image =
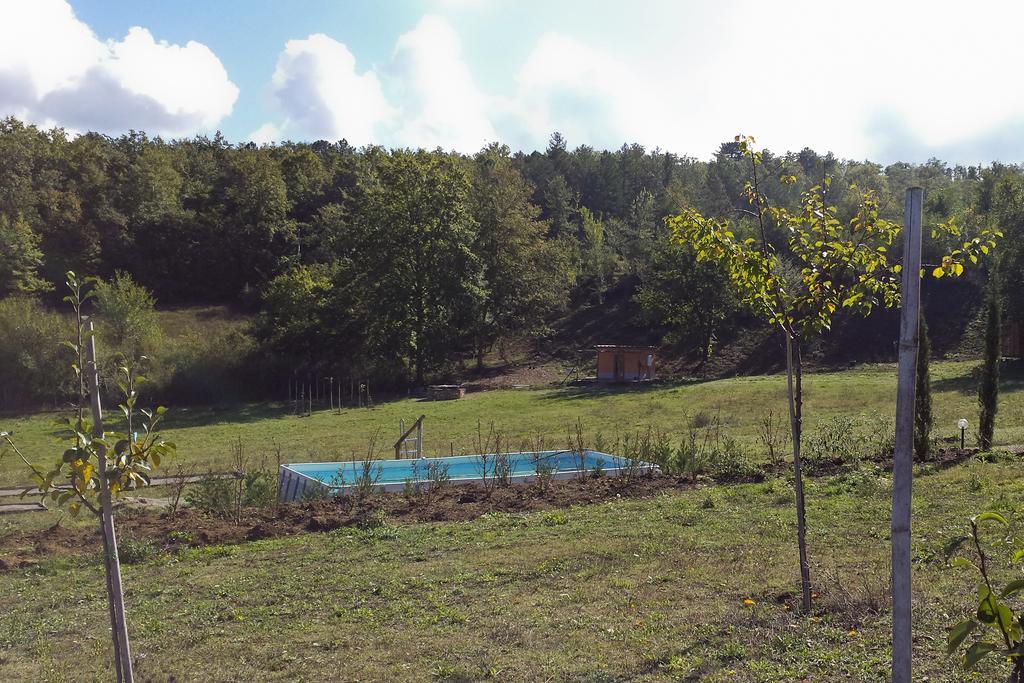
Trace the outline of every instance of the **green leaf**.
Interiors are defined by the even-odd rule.
[[[985,521],[995,521],[1004,526],[1009,526],[1007,520],[1001,514],[990,511],[977,515],[972,519],[976,524]]]
[[[971,632],[981,624],[972,619],[968,619],[959,623],[949,630],[947,638],[947,654],[952,654],[962,643]]]
[[[1024,579],[1018,579],[1008,583],[1000,594],[1001,599],[1002,598],[1008,597],[1024,589]]]
[[[975,643],[968,649],[963,658],[963,663],[966,668],[972,668],[983,658],[988,654],[999,649],[998,645],[991,643]]]

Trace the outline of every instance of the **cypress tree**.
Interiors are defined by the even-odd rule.
[[[930,386],[929,362],[930,356],[930,342],[926,320],[922,309],[919,324],[919,344],[917,360],[915,412],[914,427],[914,451],[916,458],[920,461],[928,460],[931,444],[931,431],[933,424],[932,404]]]
[[[997,290],[994,284],[988,288],[987,319],[984,357],[979,380],[979,403],[980,407],[979,426],[979,447],[986,452],[992,446],[997,408],[998,392],[1000,345],[1000,309]]]

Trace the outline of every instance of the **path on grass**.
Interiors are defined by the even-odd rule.
[[[162,486],[182,483],[183,484],[194,483],[210,479],[216,479],[235,478],[235,473],[211,473],[209,474],[191,475],[183,477],[173,476],[154,477],[151,479],[150,486]],[[0,488],[0,498],[11,497],[20,497],[26,488],[31,489],[27,495],[31,495],[33,488],[31,485],[12,488]]]

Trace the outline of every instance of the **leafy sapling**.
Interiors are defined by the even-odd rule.
[[[63,343],[73,354],[72,368],[77,384],[77,405],[75,414],[67,420],[68,447],[49,470],[32,463],[17,446],[9,432],[0,435],[3,444],[17,455],[33,474],[34,486],[26,489],[23,496],[35,491],[42,499],[66,508],[75,516],[84,508],[100,521],[104,549],[103,553],[117,680],[131,682],[133,677],[113,511],[112,499],[120,494],[150,484],[149,472],[176,451],[174,444],[162,438],[158,430],[166,409],[159,407],[153,411],[138,409],[138,385],[144,381],[136,366],[123,358],[118,359],[117,384],[123,396],[119,408],[126,427],[125,431],[106,430],[102,422],[98,364],[92,323],[84,313],[84,306],[92,297],[92,280],[78,278],[74,272],[67,272],[66,284],[70,293],[63,299],[74,309],[75,339]],[[91,407],[91,420],[85,415]]]
[[[977,589],[978,606],[974,617],[963,620],[949,629],[947,640],[947,652],[952,655],[963,647],[962,663],[969,670],[988,655],[993,653],[1006,660],[1011,669],[1007,683],[1024,683],[1024,632],[1021,627],[1023,614],[1020,609],[1014,610],[1008,601],[1018,596],[1024,588],[1024,575],[1019,571],[1024,557],[1024,549],[1017,549],[1010,555],[1011,564],[1017,567],[1018,578],[1008,581],[1000,590],[995,581],[992,558],[983,549],[979,528],[984,522],[991,522],[1005,531],[1010,526],[1003,516],[995,512],[986,512],[971,518],[969,534],[955,538],[946,545],[946,553],[951,565],[975,570],[981,576]],[[969,645],[967,640],[974,635]]]
[[[859,194],[857,207],[849,218],[842,220],[831,194],[832,177],[824,175],[819,184],[804,192],[796,210],[771,205],[762,190],[765,175],[763,152],[755,148],[753,137],[736,136],[737,148],[750,165],[750,178],[743,191],[750,208],[739,211],[753,220],[749,236],[742,233],[748,226],[705,215],[692,208],[666,220],[676,242],[693,247],[698,261],[713,261],[725,269],[734,288],[747,308],[781,331],[786,345],[787,385],[793,453],[803,612],[811,608],[811,587],[807,548],[801,449],[803,412],[801,350],[805,342],[830,330],[838,310],[865,316],[878,307],[891,308],[899,304],[902,263],[891,250],[903,227],[883,217],[877,193],[850,188]],[[969,235],[952,220],[934,227],[932,239],[942,239],[947,250],[932,271],[933,277],[956,277],[994,247],[1001,232],[984,227]],[[768,235],[773,227],[785,234],[786,248],[778,248]],[[794,184],[797,178],[783,171],[779,179],[783,184]]]

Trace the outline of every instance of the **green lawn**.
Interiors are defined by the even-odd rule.
[[[275,466],[279,449],[282,461],[327,461],[365,455],[374,434],[382,457],[389,457],[402,418],[408,423],[425,413],[425,445],[430,455],[475,452],[477,421],[503,431],[512,447],[541,434],[552,447],[564,447],[569,430],[579,418],[591,440],[600,431],[608,442],[624,432],[650,426],[681,434],[692,415],[701,412],[719,416],[727,433],[750,446],[752,456],[759,457],[756,426],[769,410],[786,415],[784,375],[773,375],[637,387],[576,387],[490,391],[472,394],[457,402],[427,402],[410,399],[382,403],[371,409],[346,409],[339,415],[323,409],[309,417],[295,417],[284,404],[251,404],[209,408],[174,408],[168,414],[166,435],[179,445],[179,461],[194,464],[200,471],[228,469],[233,446],[239,439],[251,463]],[[894,414],[895,366],[872,365],[844,371],[809,374],[805,380],[807,428],[835,415]],[[956,418],[965,417],[977,424],[977,404],[970,372],[973,362],[938,362],[931,365],[937,436],[954,436]],[[31,460],[48,463],[62,451],[53,413],[26,417],[0,418],[0,429],[13,430],[18,443]],[[1018,369],[1005,373],[996,440],[1002,444],[1024,442],[1024,385]],[[9,455],[0,460],[0,486],[28,482],[24,466]]]
[[[887,609],[889,479],[864,474],[811,481],[808,493],[809,539],[817,597],[814,617],[801,619],[785,606],[797,600],[792,487],[783,480],[670,492],[651,499],[629,500],[522,515],[492,514],[471,522],[381,526],[186,551],[124,567],[130,621],[140,680],[177,681],[464,681],[489,679],[511,681],[885,681],[890,627]],[[38,569],[0,573],[0,678],[6,681],[109,681],[110,658],[101,567],[95,558],[44,562]],[[940,558],[942,542],[962,529],[967,515],[990,508],[1016,513],[1024,501],[1020,465],[973,462],[918,477],[915,484],[915,681],[1001,681],[993,667],[969,674],[944,654],[945,630],[971,609],[974,579],[966,570],[947,568]]]

